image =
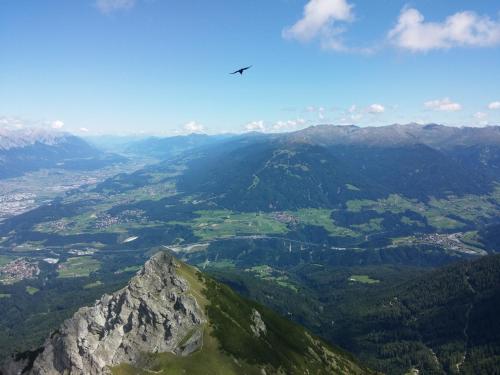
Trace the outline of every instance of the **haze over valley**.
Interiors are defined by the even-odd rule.
[[[239,1],[181,2],[134,0],[99,0],[65,1],[5,0],[0,8],[0,133],[0,375],[130,375],[134,374],[193,375],[490,375],[500,374],[500,69],[500,7],[492,1],[444,0],[440,2],[344,0]]]
[[[474,267],[445,271],[444,288],[425,287],[420,293],[440,295],[444,310],[434,312],[430,323],[414,326],[405,341],[412,345],[407,350],[387,333],[376,340],[375,348],[361,330],[381,336],[380,328],[389,329],[381,311],[365,312],[374,306],[394,306],[392,329],[397,336],[412,316],[425,315],[428,307],[415,304],[421,278],[444,277],[432,269],[460,261],[472,261],[483,257],[493,277],[498,277],[495,253],[498,249],[497,219],[500,211],[500,185],[498,181],[500,128],[450,128],[442,125],[409,125],[368,128],[321,125],[293,133],[210,136],[195,135],[131,140],[120,153],[107,156],[114,164],[96,168],[95,180],[58,193],[35,208],[6,217],[0,225],[2,256],[2,325],[8,334],[0,347],[5,358],[14,351],[36,346],[81,304],[90,303],[105,291],[111,292],[124,284],[154,251],[167,251],[226,283],[244,295],[270,307],[359,356],[371,368],[390,373],[409,370],[407,363],[418,363],[423,371],[448,372],[460,363],[464,345],[482,354],[485,349],[480,342],[470,341],[461,333],[465,326],[474,328],[467,306],[482,306],[476,314],[492,314],[496,305],[488,296],[497,288],[493,280],[473,293],[466,281],[462,287],[454,278],[471,277]],[[60,167],[28,171],[16,179],[29,180],[43,172],[48,185],[70,172]],[[463,317],[440,334],[441,343],[435,342],[437,325],[449,321],[449,310]],[[467,354],[469,368],[489,369],[490,364]],[[381,320],[365,325],[358,322],[365,313],[378,315]],[[365,292],[381,301],[358,304]],[[392,358],[380,354],[378,347],[397,350]],[[416,309],[408,318],[401,310],[410,304]],[[453,293],[465,293],[457,305]],[[119,173],[107,178],[109,171]],[[12,328],[12,320],[21,322]]]

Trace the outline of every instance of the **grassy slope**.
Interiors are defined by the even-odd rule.
[[[356,364],[353,358],[348,354],[328,346],[310,335],[302,328],[280,317],[271,311],[257,304],[242,298],[226,286],[204,277],[194,269],[182,263],[178,271],[191,285],[190,293],[195,296],[208,315],[209,324],[204,326],[204,339],[202,348],[188,357],[181,357],[168,353],[146,355],[143,362],[136,367],[128,365],[122,365],[113,369],[113,374],[119,375],[156,373],[174,375],[178,374],[249,375],[261,375],[262,368],[269,374],[365,374],[370,372]],[[257,337],[253,334],[251,328],[251,315],[254,310],[258,310],[267,328],[267,334]]]

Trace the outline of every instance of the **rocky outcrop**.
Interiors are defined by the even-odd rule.
[[[251,319],[251,323],[250,327],[254,336],[259,337],[266,334],[267,332],[267,328],[259,312],[255,309],[253,309],[252,312]]]
[[[202,310],[197,301],[189,292],[190,286],[177,272],[178,266],[170,255],[161,252],[151,258],[126,287],[110,295],[105,295],[91,307],[84,307],[79,310],[45,341],[43,351],[33,360],[29,355],[12,361],[3,368],[3,373],[7,375],[24,373],[35,375],[78,374],[92,375],[109,373],[109,367],[124,363],[136,363],[144,353],[170,352],[179,355],[187,355],[201,347],[203,336],[203,325],[206,321]]]

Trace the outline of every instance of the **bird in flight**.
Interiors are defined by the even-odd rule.
[[[251,65],[246,67],[245,67],[235,71],[229,74],[235,74],[240,73],[238,74],[243,75],[243,72],[251,68],[253,66]]]

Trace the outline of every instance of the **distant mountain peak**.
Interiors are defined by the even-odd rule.
[[[54,145],[64,140],[69,137],[73,137],[71,134],[63,132],[49,130],[41,128],[34,128],[14,129],[0,128],[0,150],[7,150],[15,148],[20,148],[39,143],[47,145]]]
[[[41,128],[7,129],[9,128],[0,128],[0,179],[19,176],[27,172],[51,168],[81,170],[90,170],[97,169],[116,162],[120,162],[125,159],[114,155],[105,153],[92,146],[83,139],[69,133]]]

